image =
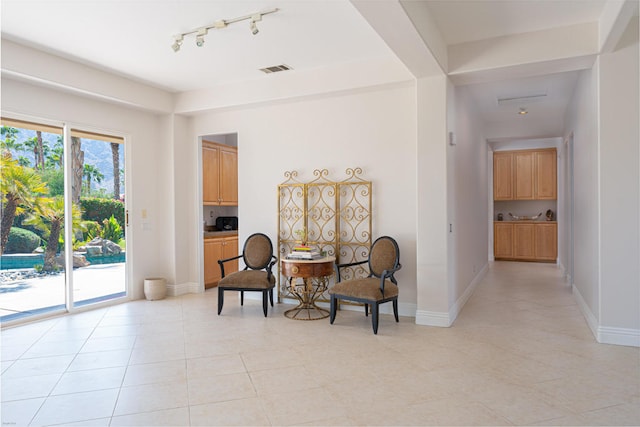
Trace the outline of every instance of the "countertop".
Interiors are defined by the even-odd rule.
[[[230,237],[237,236],[239,231],[235,230],[224,230],[222,231],[207,231],[203,232],[203,235],[205,239],[209,238]]]
[[[494,223],[549,223],[554,224],[552,223],[557,223],[557,221],[535,220],[506,220],[500,221],[494,220]]]

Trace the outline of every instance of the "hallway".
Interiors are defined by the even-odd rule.
[[[2,330],[2,424],[18,425],[70,424],[99,426],[154,425],[640,425],[640,349],[596,343],[556,265],[498,262],[493,264],[451,328],[416,326],[413,318],[403,317],[397,325],[391,315],[381,315],[379,335],[372,335],[370,320],[359,311],[340,311],[333,326],[327,320],[306,322],[287,319],[282,314],[290,306],[279,304],[264,319],[260,301],[247,300],[242,308],[234,298],[227,298],[221,317],[216,315],[217,290],[156,301],[139,301]]]

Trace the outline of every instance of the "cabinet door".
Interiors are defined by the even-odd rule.
[[[524,259],[533,260],[535,257],[534,243],[535,235],[535,226],[533,223],[519,224],[513,224],[514,230],[513,232],[514,236],[514,258],[519,259]]]
[[[493,184],[494,200],[513,200],[513,155],[509,152],[495,152],[493,158]]]
[[[557,223],[542,223],[535,225],[535,257],[537,260],[552,261],[556,261],[557,255]]]
[[[219,149],[212,147],[203,145],[202,155],[203,165],[202,169],[203,173],[202,187],[203,189],[203,204],[208,205],[218,204],[219,182]]]
[[[234,149],[232,150],[220,149],[220,196],[220,204],[228,206],[237,206],[238,202],[238,178],[237,155],[237,151]]]
[[[514,154],[515,172],[515,194],[514,199],[519,200],[534,200],[534,161],[535,157],[533,152],[517,152]]]
[[[536,194],[536,199],[545,200],[555,200],[557,197],[557,165],[556,150],[547,150],[543,151],[535,152],[536,178],[535,184]]]
[[[223,258],[223,250],[222,239],[206,239],[204,242],[204,277],[205,289],[207,289],[216,286],[218,281],[221,279],[221,274],[219,266],[217,262],[218,260]]]
[[[513,258],[513,224],[509,223],[494,223],[494,259],[509,258]]]
[[[238,237],[233,237],[231,238],[225,238],[223,244],[222,250],[222,254],[224,259],[233,257],[239,255],[238,246]],[[238,271],[239,265],[238,260],[233,260],[225,263],[225,275]]]

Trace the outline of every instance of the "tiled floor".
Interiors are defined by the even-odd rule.
[[[291,306],[277,305],[265,320],[259,300],[247,300],[243,309],[233,297],[226,298],[222,316],[216,316],[216,291],[156,301],[140,301],[2,330],[2,425],[175,426],[228,425],[640,425],[640,349],[597,344],[554,265],[495,262],[451,328],[416,326],[413,318],[402,318],[398,325],[390,315],[382,315],[378,336],[372,334],[370,322],[361,312],[340,311],[334,326],[325,321],[297,321],[284,318],[283,311]]]

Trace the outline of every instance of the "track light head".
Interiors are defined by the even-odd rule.
[[[258,34],[259,30],[257,27],[256,23],[253,19],[250,24],[250,28],[253,35],[254,35]]]
[[[175,37],[175,40],[172,46],[172,48],[174,52],[178,52],[180,50],[183,40],[183,36],[181,35]]]
[[[208,29],[206,28],[203,28],[199,29],[196,35],[196,44],[198,47],[202,47],[204,45],[205,41],[204,36],[208,34]]]

